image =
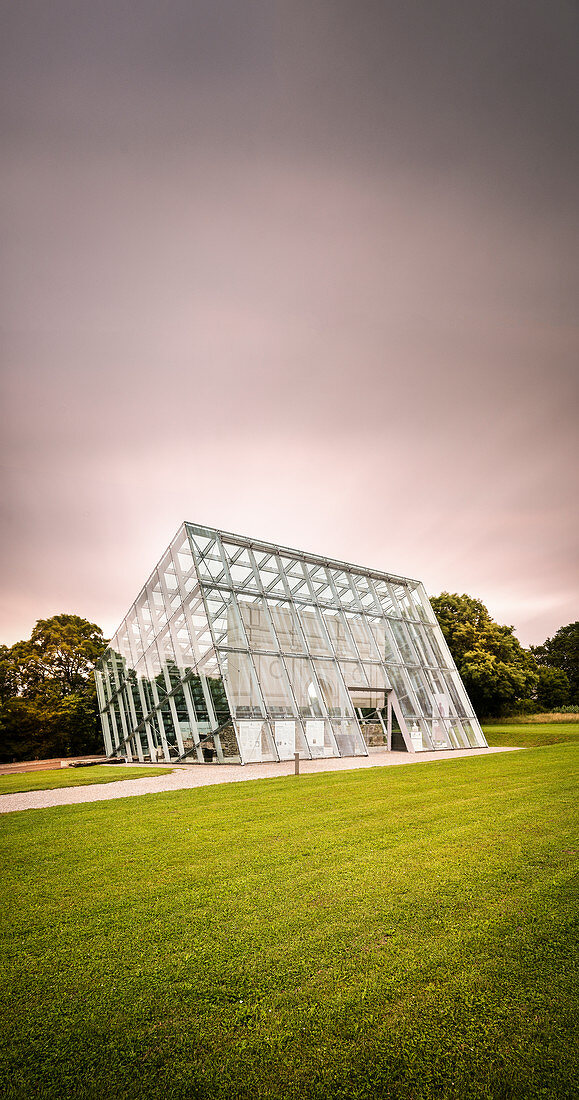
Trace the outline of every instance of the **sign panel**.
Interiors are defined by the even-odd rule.
[[[306,736],[312,755],[322,755],[324,751],[324,720],[306,720],[305,724]]]
[[[276,748],[280,759],[291,759],[296,751],[296,726],[295,721],[290,720],[274,721],[274,731]]]
[[[253,721],[249,720],[238,720],[238,731],[239,747],[243,763],[262,762],[262,721],[258,720]]]

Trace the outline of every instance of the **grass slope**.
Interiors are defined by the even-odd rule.
[[[503,746],[534,747],[573,742],[579,745],[579,722],[575,721],[561,722],[523,722],[515,723],[510,720],[505,723],[498,722],[483,725],[483,729],[489,746]]]
[[[579,1070],[575,1034],[577,977],[576,896],[578,749],[572,744],[521,752],[393,768],[283,778],[7,815],[2,822],[4,877],[2,1075],[5,1097],[80,1100],[99,1097],[228,1100],[375,1100],[534,1100],[544,1097],[575,1100]]]
[[[4,794],[106,783],[130,779],[136,779],[167,774],[168,770],[151,767],[131,767],[98,765],[93,767],[54,769],[0,776],[0,795]]]

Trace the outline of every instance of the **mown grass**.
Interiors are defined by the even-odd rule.
[[[3,794],[70,787],[114,782],[150,777],[170,773],[170,769],[161,769],[153,767],[124,767],[120,765],[107,766],[101,765],[93,767],[54,769],[0,776],[0,795]]]
[[[483,730],[489,746],[500,746],[537,747],[571,742],[579,744],[579,721],[553,722],[520,722],[516,723],[509,720],[501,722],[497,719],[497,723],[484,723]]]
[[[570,744],[520,752],[388,768],[283,778],[6,815],[3,820],[4,879],[2,1077],[7,1098],[194,1098],[198,1100],[329,1100],[385,1097],[394,1100],[575,1100],[579,1072],[576,1037],[577,979],[576,894],[578,749]]]

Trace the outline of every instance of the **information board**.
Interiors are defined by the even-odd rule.
[[[324,720],[306,720],[305,726],[306,730],[306,736],[312,755],[322,755],[324,751]]]
[[[277,751],[280,759],[291,759],[296,750],[296,725],[295,721],[289,720],[279,720],[274,722],[274,732]]]
[[[262,762],[262,722],[259,720],[239,720],[238,725],[239,747],[243,763]]]

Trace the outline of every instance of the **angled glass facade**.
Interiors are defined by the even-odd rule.
[[[143,761],[243,763],[291,759],[296,751],[304,758],[365,755],[374,750],[419,751],[484,747],[485,739],[421,583],[185,522],[177,534],[115,634],[95,673],[106,753]]]

